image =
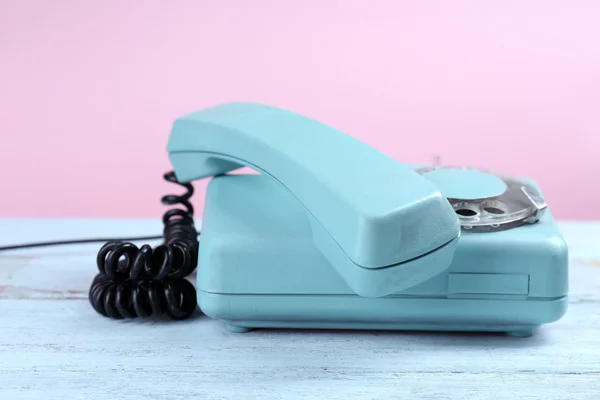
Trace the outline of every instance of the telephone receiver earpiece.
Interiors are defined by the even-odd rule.
[[[243,167],[248,167],[275,180],[301,203],[311,224],[315,245],[343,278],[352,290],[363,297],[382,297],[416,285],[440,273],[450,266],[461,227],[453,207],[434,184],[405,165],[344,133],[314,120],[283,109],[253,103],[228,103],[184,116],[175,121],[168,143],[169,156],[178,180],[184,182],[225,174]]]

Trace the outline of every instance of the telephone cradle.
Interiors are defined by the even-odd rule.
[[[502,332],[515,336],[530,336],[538,326],[559,320],[567,312],[568,280],[568,248],[538,186],[530,179],[512,177],[474,168],[401,163],[358,140],[318,121],[281,108],[251,103],[226,103],[175,119],[167,148],[173,171],[164,178],[187,188],[187,194],[162,197],[166,205],[181,204],[188,210],[170,209],[164,216],[164,243],[153,250],[148,244],[140,248],[129,242],[109,242],[100,249],[97,258],[99,272],[89,290],[90,303],[99,314],[115,319],[145,317],[167,313],[173,319],[185,319],[198,308],[209,317],[224,322],[230,332],[243,332],[256,328],[337,329]],[[200,239],[194,226],[191,182],[211,177],[207,187]],[[259,174],[229,174],[245,166]],[[196,270],[196,287],[184,278]]]

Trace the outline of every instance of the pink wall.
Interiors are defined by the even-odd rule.
[[[468,164],[534,177],[545,191],[556,216],[570,219],[599,218],[600,114],[600,1],[510,1],[496,2],[368,0],[227,1],[223,0],[158,1],[0,0],[0,216],[113,216],[158,217],[164,210],[158,199],[171,187],[161,181],[162,172],[169,168],[165,147],[171,123],[179,115],[221,102],[240,100],[264,102],[302,112],[337,127],[400,160],[426,163],[436,154],[446,163]],[[201,207],[204,184],[197,184],[200,192],[196,204]]]

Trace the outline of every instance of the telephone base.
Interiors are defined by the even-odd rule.
[[[534,332],[539,326],[519,326],[501,325],[492,330],[487,327],[472,325],[474,326],[460,326],[454,327],[450,326],[438,327],[434,325],[418,325],[414,326],[397,324],[391,325],[371,324],[347,325],[331,324],[331,326],[304,324],[301,327],[294,323],[290,324],[280,323],[275,326],[270,322],[262,321],[254,321],[251,323],[252,327],[233,325],[241,323],[238,321],[223,321],[225,324],[225,329],[231,333],[246,333],[258,328],[273,329],[290,329],[339,330],[364,330],[417,332],[421,331],[434,332],[455,332],[472,333],[476,332],[481,333],[504,333],[508,336],[520,338],[532,337]]]
[[[509,332],[514,336],[526,336],[532,333],[534,327],[559,320],[566,313],[568,302],[568,248],[550,211],[537,223],[509,230],[486,233],[463,232],[457,242],[451,265],[444,271],[421,283],[386,296],[378,297],[361,296],[353,291],[315,244],[314,231],[304,209],[284,190],[266,176],[237,176],[216,177],[209,185],[203,223],[203,238],[200,247],[196,289],[199,308],[207,315],[235,327],[258,328],[442,331]]]
[[[256,329],[368,330],[395,331],[416,331],[504,333],[514,337],[529,337],[541,325],[557,320],[565,313],[568,303],[568,297],[550,300],[533,300],[513,301],[480,299],[416,298],[390,297],[374,299],[363,298],[356,296],[322,296],[233,295],[215,294],[199,292],[199,304],[205,314],[226,324],[226,329],[230,332],[241,333]]]

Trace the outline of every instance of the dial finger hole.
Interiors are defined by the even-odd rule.
[[[477,215],[477,212],[474,210],[466,208],[460,208],[454,211],[456,212],[456,213],[462,216],[470,217],[473,216]]]
[[[487,213],[495,215],[499,215],[506,214],[507,212],[507,206],[502,203],[498,201],[489,201],[485,203],[484,202],[482,209]]]

